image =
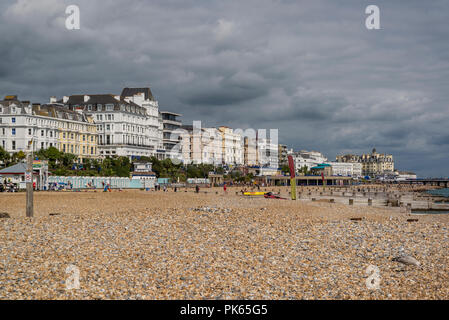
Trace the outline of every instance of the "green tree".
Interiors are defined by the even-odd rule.
[[[61,161],[63,153],[58,150],[58,149],[54,147],[51,147],[47,149],[42,149],[37,152],[36,155],[40,160],[48,160],[49,164],[49,168],[50,170],[54,170],[58,168],[58,165]]]
[[[11,158],[8,152],[1,147],[0,148],[0,162],[5,166],[10,162],[10,158]]]
[[[119,157],[115,159],[112,159],[112,168],[113,174],[114,176],[123,177],[129,177],[132,165],[128,157]]]
[[[71,168],[75,162],[75,161],[77,158],[77,156],[73,154],[69,153],[64,153],[61,158],[62,164],[65,168]]]
[[[289,174],[290,170],[289,171],[289,167],[288,165],[284,165],[281,167],[281,171],[285,174]]]
[[[309,171],[307,166],[303,166],[300,170],[300,172],[304,174],[305,175],[309,174],[311,172]]]

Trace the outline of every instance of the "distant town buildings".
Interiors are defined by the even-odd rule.
[[[310,151],[300,150],[302,151],[294,152],[292,155],[295,163],[296,171],[297,172],[301,172],[303,168],[307,168],[307,170],[309,170],[313,167],[315,167],[326,162],[327,162],[327,158],[320,152],[316,151]]]
[[[334,162],[330,162],[327,164],[330,164],[332,171],[332,175],[339,176],[360,177],[362,176],[362,164],[358,163],[352,163]]]
[[[32,104],[28,101],[19,101],[17,96],[8,96],[2,101],[0,101],[0,146],[5,150],[10,153],[34,151],[54,147],[61,151],[74,154],[79,160],[98,157],[98,140],[96,126],[93,120],[90,116],[67,109],[57,104],[50,104],[44,105],[36,104]]]
[[[280,167],[287,165],[288,165],[288,157],[289,151],[287,146],[282,144],[279,144],[278,147],[278,162]],[[292,149],[291,152],[293,152]]]
[[[375,177],[379,175],[388,174],[393,174],[394,170],[394,161],[392,155],[378,153],[374,148],[370,154],[364,154],[360,156],[351,154],[344,155],[340,155],[336,157],[336,161],[340,163],[358,163],[362,165],[362,175],[365,176]]]
[[[243,165],[244,161],[244,137],[239,134],[234,132],[234,130],[228,127],[222,126],[217,129],[221,135],[222,149],[222,163],[224,164],[239,165]]]
[[[32,104],[28,101],[20,101],[16,95],[6,96],[0,103],[0,147],[10,153],[36,151],[53,147],[62,152],[74,154],[81,163],[84,159],[123,156],[138,160],[142,156],[176,160],[184,164],[211,164],[218,166],[254,168],[260,175],[275,175],[282,166],[288,165],[288,156],[292,154],[297,174],[308,173],[314,170],[337,176],[349,176],[354,177],[369,176],[373,177],[394,175],[397,179],[406,179],[416,177],[413,173],[395,172],[393,156],[388,154],[380,154],[374,148],[370,154],[356,155],[352,154],[338,155],[335,162],[329,162],[322,152],[301,150],[296,152],[277,142],[277,131],[274,136],[267,137],[264,130],[249,129],[245,132],[224,126],[216,128],[202,128],[200,120],[191,125],[183,125],[180,119],[181,115],[170,111],[159,111],[159,103],[154,97],[149,87],[141,88],[124,88],[120,95],[106,94],[84,94],[65,96],[59,100],[52,96],[48,104]]]
[[[99,140],[98,145],[100,155],[104,157],[111,156],[125,156],[129,157],[148,156],[152,156],[156,155],[157,143],[157,126],[150,125],[150,118],[147,114],[147,109],[121,96],[115,96],[108,94],[102,94],[100,95],[80,95],[66,96],[60,101],[68,110],[72,110],[84,114],[93,118],[97,126],[97,131]]]
[[[172,112],[164,111],[160,112],[161,118],[163,137],[162,135],[163,145],[163,150],[165,150],[165,158],[176,159],[182,160],[182,155],[180,146],[181,136],[181,132],[182,122],[178,119],[182,115]]]

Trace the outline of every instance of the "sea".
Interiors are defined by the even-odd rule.
[[[428,193],[435,196],[444,197],[449,198],[449,188],[444,188],[446,189],[438,189],[425,191]],[[418,214],[416,215],[423,214],[449,214],[449,211],[441,211],[433,210],[427,211],[429,210],[414,210],[413,209],[412,214]]]
[[[444,188],[446,189],[438,189],[425,191],[428,193],[432,195],[437,196],[449,198],[449,188]]]

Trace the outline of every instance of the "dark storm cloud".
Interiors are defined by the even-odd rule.
[[[449,154],[447,135],[449,88],[449,30],[447,26],[449,7],[447,1],[313,1],[262,0],[232,1],[143,1],[116,1],[11,0],[0,2],[0,95],[17,94],[24,99],[45,103],[49,97],[80,93],[119,93],[123,86],[151,86],[162,110],[171,110],[184,114],[183,121],[202,120],[205,126],[226,125],[236,128],[279,128],[280,141],[298,149],[313,149],[322,151],[330,158],[341,152],[368,152],[375,146],[378,151],[394,153],[399,169],[415,170],[422,175],[449,175],[449,171],[444,165]],[[379,5],[381,12],[381,30],[371,32],[364,27],[365,7],[370,4]],[[81,31],[65,30],[65,7],[70,4],[78,4],[81,10]]]

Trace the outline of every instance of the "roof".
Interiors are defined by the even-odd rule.
[[[152,93],[150,88],[148,87],[146,88],[124,88],[121,94],[122,97],[131,97],[137,94],[144,93],[145,97],[145,100],[149,100],[153,101],[155,100]]]
[[[69,120],[71,121],[88,122],[86,117],[84,115],[72,110],[65,108],[60,105],[56,104],[48,104],[44,105],[33,105],[33,112],[35,115],[55,118]]]
[[[116,111],[120,110],[120,104],[128,105],[135,108],[136,113],[145,114],[147,110],[143,107],[142,107],[131,101],[126,101],[123,96],[118,97],[111,94],[99,94],[91,95],[87,94],[85,95],[73,95],[68,97],[69,99],[64,105],[74,108],[74,106],[78,106],[82,108],[86,111],[91,111],[87,110],[87,106],[94,106],[93,111],[97,110],[95,106],[99,104],[105,105],[110,104],[114,105],[114,110]],[[84,100],[85,96],[89,97],[89,99],[86,103]],[[57,102],[59,103],[63,103],[63,99]]]
[[[0,170],[0,175],[11,174],[9,175],[16,174],[24,174],[27,170],[27,165],[24,163],[18,163],[18,164],[11,166],[2,170]]]
[[[92,103],[99,104],[114,104],[119,103],[119,99],[118,101],[112,94],[95,94],[93,95],[87,94],[85,95],[73,95],[69,96],[69,99],[66,104],[74,105],[73,104],[77,105],[94,104]],[[87,96],[90,98],[89,101],[85,102],[84,99],[85,96]],[[58,102],[62,102],[62,99],[61,101]]]
[[[167,114],[177,116],[181,116],[183,115],[174,112],[166,111],[160,111],[161,114]]]

